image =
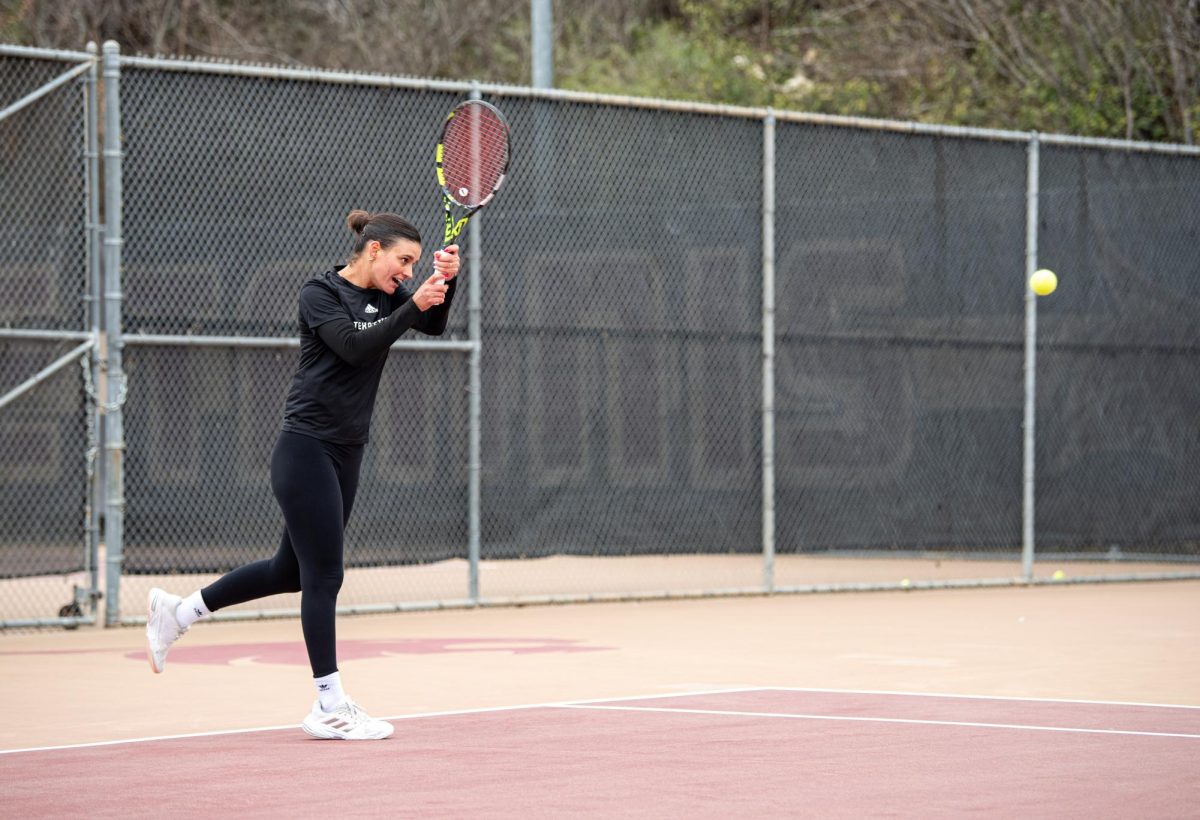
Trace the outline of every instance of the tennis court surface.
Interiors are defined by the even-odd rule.
[[[858,817],[874,813],[958,817],[967,814],[1058,817],[1194,816],[1200,807],[1195,765],[1200,756],[1200,708],[1148,705],[787,689],[752,689],[554,704],[401,718],[396,737],[380,743],[332,743],[309,740],[290,727],[228,734],[202,735],[11,754],[0,757],[0,776],[9,783],[7,806],[14,816],[67,816],[120,817],[153,810],[175,817],[212,805],[201,813],[250,817],[413,816],[543,816],[702,817],[803,815]],[[72,771],[73,788],[46,793],[39,784],[46,770]]]
[[[188,635],[162,677],[146,671],[135,630],[6,638],[0,649],[9,687],[42,675],[43,686],[26,690],[31,708],[9,713],[42,726],[41,733],[10,721],[0,739],[0,785],[7,815],[18,817],[963,817],[1187,817],[1200,815],[1200,706],[1196,694],[1197,583],[955,591],[658,602],[426,613],[342,620],[343,672],[355,697],[398,727],[389,741],[352,743],[311,740],[296,727],[307,705],[303,650],[295,621],[209,625]]]

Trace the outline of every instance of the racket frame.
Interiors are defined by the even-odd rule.
[[[482,100],[472,99],[459,103],[449,114],[443,123],[436,147],[436,168],[438,184],[442,191],[444,215],[443,247],[449,246],[460,236],[472,216],[491,202],[505,181],[511,160],[511,142],[509,126],[505,117],[494,105]],[[498,178],[487,196],[474,206],[464,204],[455,197],[446,180],[443,164],[444,146],[446,132],[454,118],[464,109],[472,106],[483,106],[494,116],[503,129],[505,137],[505,148],[504,163]]]

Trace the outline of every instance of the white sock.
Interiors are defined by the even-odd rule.
[[[326,712],[332,711],[346,699],[342,686],[339,671],[328,675],[314,679],[321,707]]]
[[[198,589],[190,595],[182,599],[176,610],[176,619],[183,628],[187,628],[197,621],[212,614],[202,597]]]

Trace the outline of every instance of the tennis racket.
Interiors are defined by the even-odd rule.
[[[443,247],[452,244],[462,232],[471,216],[490,203],[505,180],[510,161],[509,128],[501,112],[491,104],[477,100],[468,100],[457,105],[445,120],[436,149],[437,176],[442,192],[445,216]]]

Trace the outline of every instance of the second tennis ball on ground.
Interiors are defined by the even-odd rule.
[[[1030,277],[1029,284],[1031,290],[1040,296],[1046,296],[1053,292],[1057,286],[1057,277],[1053,272],[1047,269],[1039,269]]]

